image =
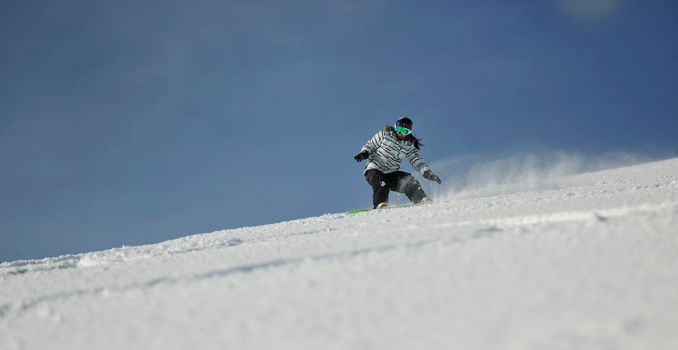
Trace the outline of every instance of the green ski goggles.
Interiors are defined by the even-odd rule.
[[[396,132],[405,136],[406,136],[412,133],[412,130],[409,129],[405,127],[397,125],[395,125],[395,128]]]

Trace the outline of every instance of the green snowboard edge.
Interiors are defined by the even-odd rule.
[[[347,215],[352,215],[361,213],[366,212],[373,210],[374,209],[354,209],[356,210],[351,210],[346,212]]]
[[[406,204],[400,204],[390,205],[384,208],[380,209],[357,209],[351,210],[346,212],[347,215],[353,215],[357,214],[371,211],[376,210],[386,210],[390,209],[403,208],[415,206],[422,205],[421,203],[416,204],[412,203],[408,203]]]

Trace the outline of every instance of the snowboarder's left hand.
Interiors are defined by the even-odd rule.
[[[354,158],[357,162],[361,162],[363,160],[367,159],[369,156],[369,152],[365,150],[362,151],[354,156]]]
[[[423,177],[431,181],[438,182],[436,183],[441,184],[441,179],[431,171],[430,170],[426,170],[423,174]]]

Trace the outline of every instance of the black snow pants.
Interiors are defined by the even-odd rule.
[[[398,171],[386,174],[376,169],[370,169],[365,174],[366,179],[373,189],[373,204],[375,209],[379,203],[388,202],[389,191],[393,191],[403,193],[414,203],[418,203],[427,197],[418,181],[408,172]]]

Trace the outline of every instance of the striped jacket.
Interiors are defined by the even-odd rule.
[[[410,139],[402,140],[397,137],[395,131],[392,127],[387,127],[377,133],[362,147],[361,151],[368,151],[369,155],[368,161],[364,173],[372,169],[376,169],[385,173],[391,173],[399,170],[402,160],[407,158],[415,170],[422,174],[430,168],[423,160],[418,153],[418,150]]]

